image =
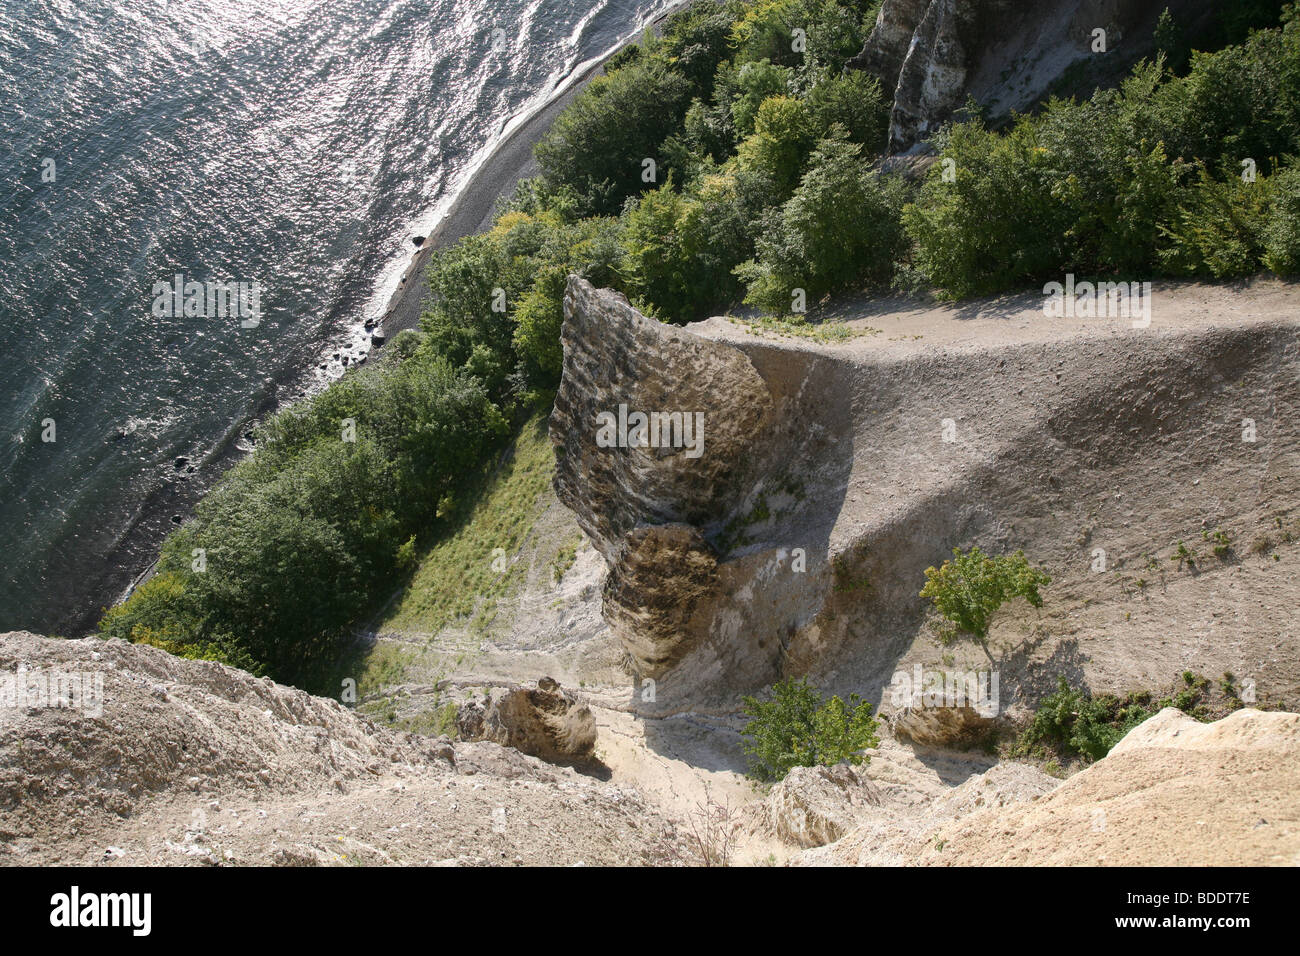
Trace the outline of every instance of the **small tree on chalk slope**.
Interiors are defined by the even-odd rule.
[[[1022,596],[1035,608],[1043,606],[1040,590],[1051,582],[1047,574],[1030,566],[1022,550],[1008,556],[987,556],[977,547],[972,547],[968,553],[953,549],[953,560],[945,560],[940,568],[931,567],[925,570],[927,581],[919,596],[930,598],[935,608],[958,628],[974,637],[983,644],[987,637],[991,617],[1005,601]]]

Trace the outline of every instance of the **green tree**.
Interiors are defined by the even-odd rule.
[[[940,568],[930,567],[925,570],[926,583],[920,593],[921,597],[930,598],[935,609],[958,628],[983,643],[987,637],[990,621],[993,615],[1006,601],[1016,597],[1024,597],[1035,609],[1042,606],[1041,589],[1051,583],[1047,574],[1030,566],[1022,550],[1007,556],[987,556],[977,547],[972,547],[967,553],[954,548],[952,560],[945,560]]]
[[[767,59],[774,63],[814,71],[824,70],[839,73],[849,58],[859,53],[874,24],[880,0],[759,0],[740,5],[732,37],[737,60],[741,62]]]
[[[662,39],[652,44],[651,49],[654,55],[691,81],[693,94],[704,98],[710,93],[719,65],[729,57],[731,50],[732,15],[724,8],[710,3],[696,3],[669,16],[665,23]]]
[[[578,215],[611,214],[618,211],[625,199],[653,186],[643,180],[643,161],[650,158],[660,162],[659,148],[665,139],[680,129],[695,92],[690,79],[658,61],[643,58],[619,70],[596,78],[559,116],[535,148],[536,157],[551,187],[567,187],[579,198]],[[660,170],[659,182],[669,170]]]
[[[745,715],[750,719],[741,734],[749,740],[744,749],[750,760],[750,775],[764,781],[780,780],[795,766],[833,765],[845,760],[855,765],[870,760],[860,751],[876,746],[879,723],[871,714],[871,706],[853,693],[847,704],[836,695],[825,701],[804,679],[781,681],[772,686],[770,698],[763,701],[754,696],[744,696]]]
[[[864,71],[852,70],[841,73],[821,76],[804,98],[820,136],[827,136],[837,124],[848,132],[848,138],[864,147],[864,156],[883,153],[886,148],[891,105],[882,92],[879,80]]]
[[[712,293],[696,241],[698,237],[699,203],[676,192],[671,180],[662,187],[646,194],[626,211],[621,271],[629,294],[637,305],[665,321],[684,322],[691,320],[712,301]]]
[[[757,241],[757,259],[736,270],[747,283],[746,301],[777,314],[790,312],[793,289],[803,289],[810,303],[825,294],[857,286],[888,283],[902,250],[903,234],[900,218],[905,188],[900,179],[872,174],[861,159],[861,147],[844,139],[842,128],[837,127],[838,137],[822,141],[811,156],[808,171],[789,200],[765,222],[766,229]]]
[[[801,21],[807,23],[807,50],[804,56],[804,70],[813,73],[823,71],[836,75],[842,73],[848,60],[861,52],[867,38],[873,30],[881,3],[877,0],[801,0],[796,9],[803,8],[791,17],[792,22]]]
[[[1181,73],[1187,63],[1190,51],[1183,31],[1172,16],[1170,9],[1166,7],[1158,19],[1154,34],[1154,39],[1157,53],[1163,56],[1167,67],[1175,73]]]
[[[742,169],[763,174],[770,179],[774,193],[772,200],[776,204],[788,197],[796,186],[816,139],[815,126],[804,102],[791,97],[779,96],[767,99],[760,105],[755,122],[755,132],[741,143],[738,150],[737,161]]]
[[[727,87],[733,90],[730,109],[734,129],[738,138],[744,139],[754,133],[759,110],[763,103],[771,98],[784,96],[788,93],[793,71],[786,67],[777,66],[766,60],[744,63],[735,74],[735,80]]]

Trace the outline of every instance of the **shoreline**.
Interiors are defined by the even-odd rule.
[[[540,170],[533,156],[533,147],[550,129],[556,117],[596,76],[601,75],[610,59],[640,40],[646,29],[659,29],[668,17],[690,6],[694,0],[680,0],[639,27],[633,36],[605,55],[589,63],[561,94],[533,113],[495,147],[459,190],[447,210],[411,257],[376,326],[388,342],[401,330],[417,327],[425,299],[425,277],[433,252],[465,237],[483,232],[490,228],[500,203],[512,195],[518,181],[534,175]]]
[[[426,273],[434,251],[490,228],[501,200],[511,197],[517,182],[538,172],[532,147],[548,132],[555,118],[605,67],[611,58],[638,41],[647,29],[658,29],[669,16],[691,5],[694,0],[679,0],[638,28],[632,36],[567,79],[564,91],[528,116],[490,151],[461,187],[424,241],[411,255],[382,313],[365,332],[372,361],[383,361],[385,344],[401,330],[418,327],[426,296]],[[247,422],[231,429],[191,488],[168,486],[149,493],[129,527],[124,530],[116,546],[105,556],[107,567],[95,585],[76,601],[59,628],[82,637],[95,634],[104,609],[120,604],[153,575],[163,538],[174,528],[167,514],[192,514],[196,505],[225,471],[243,457],[237,441]],[[131,559],[148,554],[149,560],[143,564]],[[383,341],[371,338],[378,331]],[[265,406],[257,414],[273,410]]]

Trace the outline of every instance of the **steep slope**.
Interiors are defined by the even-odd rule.
[[[1187,669],[1214,678],[1230,670],[1261,706],[1300,708],[1296,565],[1300,561],[1295,356],[1300,287],[1271,281],[1236,287],[1157,285],[1151,326],[1135,329],[1129,319],[1048,319],[1036,294],[941,307],[908,300],[843,301],[835,309],[854,339],[828,344],[775,335],[722,317],[679,330],[648,321],[590,289],[571,296],[565,355],[585,370],[569,380],[556,471],[568,510],[551,490],[538,491],[527,535],[505,555],[519,586],[496,597],[496,616],[481,628],[463,620],[408,631],[396,615],[379,630],[373,696],[407,726],[429,726],[434,715],[502,684],[553,677],[592,709],[597,728],[596,750],[615,783],[634,788],[674,818],[689,820],[714,801],[750,817],[767,803],[744,779],[739,697],[782,675],[806,674],[824,693],[860,693],[891,718],[899,711],[889,684],[898,671],[999,671],[1002,713],[1015,717],[1053,687],[1058,674],[1095,693],[1168,688]],[[972,543],[997,552],[1020,547],[1054,576],[1041,612],[1013,602],[995,617],[987,655],[975,645],[939,646],[919,594],[925,567]],[[1038,771],[985,756],[905,746],[886,734],[866,778],[903,806],[1021,800],[1056,785]],[[607,604],[609,564],[640,553],[660,525],[713,560],[712,585],[695,593],[694,644],[653,678],[636,657],[671,628],[649,617],[670,605],[676,565],[662,537],[632,573],[614,579],[623,592]],[[632,456],[633,450],[596,446],[594,411],[633,408],[705,412],[701,459],[658,454],[604,470],[602,481],[584,483],[583,472],[602,456]],[[734,391],[707,391],[709,368],[691,376],[689,404],[677,390],[685,378],[670,348],[726,355],[731,374],[748,381],[741,355],[767,390],[766,413],[732,418]],[[781,859],[800,848],[758,825],[737,859]],[[876,839],[912,840],[930,815],[884,817]],[[440,560],[492,562],[496,540],[486,520],[477,553],[458,551]],[[620,608],[638,606],[632,584],[660,589],[640,620]],[[823,783],[803,782],[789,803],[818,803]],[[692,469],[722,447],[731,473]],[[1222,558],[1202,536],[1222,529],[1232,543]],[[1193,567],[1174,559],[1179,540],[1198,553]],[[679,469],[661,482],[655,468]],[[800,547],[805,570],[792,569]]]
[[[183,660],[149,647],[92,639],[69,641],[13,633],[0,635],[0,675],[21,678],[26,706],[0,706],[0,863],[240,864],[435,863],[595,864],[668,863],[691,859],[672,824],[633,789],[609,785],[491,743],[465,743],[383,730],[338,704],[214,663]],[[80,707],[49,706],[44,688],[55,674],[92,689]]]
[[[661,758],[652,790],[604,782],[534,760],[506,747],[384,731],[337,704],[215,664],[179,660],[153,648],[93,640],[67,641],[14,633],[0,636],[0,671],[23,676],[24,705],[0,709],[0,864],[241,865],[697,864],[704,860],[818,865],[1157,864],[1295,864],[1300,858],[1300,715],[1243,710],[1207,726],[1168,709],[1134,730],[1104,759],[1063,783],[1030,766],[983,755],[912,749],[885,738],[865,766],[797,769],[768,795],[727,785],[725,775],[683,772],[679,758]],[[45,706],[43,682],[56,675],[95,689],[74,708]],[[686,805],[685,818],[663,811]]]

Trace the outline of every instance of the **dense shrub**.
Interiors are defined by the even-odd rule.
[[[1202,170],[1198,183],[1188,190],[1180,207],[1171,215],[1169,223],[1161,227],[1163,246],[1159,251],[1159,261],[1164,269],[1176,275],[1203,276],[1218,279],[1244,277],[1258,272],[1264,253],[1264,232],[1272,210],[1271,181],[1262,178],[1251,184],[1234,177],[1225,182],[1215,180]]]
[[[1066,258],[1064,234],[1069,225],[1059,205],[1053,200],[1051,171],[1033,125],[1025,120],[1006,135],[998,135],[975,123],[959,124],[942,141],[942,158],[954,165],[935,164],[916,202],[904,208],[904,222],[915,247],[915,263],[923,275],[944,294],[957,298],[1001,290],[1056,272]],[[949,169],[954,179],[950,182],[943,176]]]
[[[793,71],[786,67],[776,66],[765,60],[745,63],[737,70],[726,75],[719,87],[731,93],[730,110],[732,124],[738,138],[742,139],[754,133],[759,109],[766,100],[789,93]]]
[[[103,634],[164,645],[192,645],[226,661],[262,669],[281,680],[305,682],[334,656],[348,624],[386,590],[382,585],[398,568],[399,552],[410,536],[426,534],[468,486],[487,452],[505,436],[505,421],[478,381],[422,348],[407,360],[366,369],[349,376],[310,401],[280,413],[259,431],[257,451],[230,471],[199,505],[194,519],[166,540],[155,577],[100,622]]]
[[[735,265],[754,257],[755,243],[763,228],[765,215],[770,208],[774,191],[769,176],[760,171],[744,170],[734,160],[719,170],[708,170],[693,184],[692,195],[699,205],[698,216],[694,223],[701,266],[710,278],[709,306],[720,307],[731,305],[740,297],[743,286],[734,273]]]
[[[708,159],[718,163],[724,160],[733,152],[736,142],[736,132],[729,103],[709,104],[697,99],[693,102],[686,115],[684,122],[683,143],[700,159]]]
[[[1122,701],[1113,697],[1094,698],[1069,686],[1064,676],[1058,676],[1058,690],[1043,698],[1017,743],[1017,752],[1025,754],[1041,754],[1049,752],[1092,760],[1101,759],[1132,729],[1155,713],[1148,702]]]
[[[534,150],[550,190],[567,189],[576,200],[572,212],[578,216],[615,214],[627,198],[663,183],[668,173],[675,171],[681,183],[687,170],[673,167],[663,149],[665,141],[684,132],[685,118],[694,101],[709,102],[720,67],[731,54],[733,22],[746,5],[735,2],[721,6],[704,1],[674,14],[667,19],[662,37],[647,36],[636,55],[624,55],[588,85],[560,115]],[[643,161],[653,158],[658,166],[654,180],[643,179]]]
[[[793,289],[803,289],[809,303],[826,294],[866,283],[888,283],[901,250],[902,232],[899,215],[903,202],[903,185],[900,179],[872,174],[861,159],[861,147],[842,138],[823,140],[812,155],[809,170],[791,198],[771,218],[757,244],[758,260],[741,266],[738,271],[748,284],[746,301],[781,315],[790,311]]]
[[[651,54],[666,62],[689,80],[694,97],[706,97],[710,94],[719,65],[731,55],[732,14],[724,7],[713,3],[699,3],[670,15],[665,22],[662,39],[650,42]]]
[[[791,16],[792,22],[806,21],[808,39],[803,68],[809,72],[825,71],[830,74],[839,74],[849,59],[860,53],[875,24],[881,4],[880,0],[869,0],[865,2],[850,0],[806,0],[801,5],[807,13]]]
[[[404,329],[395,336],[390,344],[393,354],[402,359],[408,358],[415,353],[426,340],[425,334],[416,329]]]
[[[1054,101],[1036,116],[1020,118],[1006,134],[989,131],[976,121],[958,124],[937,140],[942,154],[915,203],[903,213],[917,270],[944,294],[955,297],[998,292],[1074,272],[1134,279],[1138,273],[1224,277],[1250,274],[1262,268],[1271,194],[1264,180],[1300,148],[1300,22],[1290,18],[1284,28],[1256,32],[1243,44],[1193,56],[1186,77],[1174,77],[1159,64],[1141,64],[1119,90],[1100,92],[1084,103]],[[1246,161],[1260,175],[1257,184],[1241,181]]]
[[[432,347],[455,367],[474,367],[486,377],[486,385],[497,399],[503,398],[507,390],[511,367],[508,361],[514,331],[507,311],[500,306],[518,300],[529,287],[533,278],[528,261],[514,262],[499,242],[500,236],[484,235],[471,237],[449,248],[435,252],[430,267],[431,309],[422,317],[421,326]],[[533,240],[540,242],[541,232],[534,229]]]
[[[1146,134],[1165,143],[1170,157],[1202,161],[1214,176],[1238,174],[1242,160],[1253,158],[1264,172],[1269,170],[1272,159],[1297,151],[1300,134],[1300,23],[1291,22],[1286,28],[1257,32],[1244,43],[1214,52],[1194,54],[1187,77],[1168,79],[1144,99],[1130,98],[1128,105],[1133,114],[1147,124]]]
[[[1053,101],[1038,117],[1021,119],[1007,134],[998,134],[973,122],[956,126],[942,142],[944,159],[933,167],[917,203],[904,212],[908,230],[916,242],[916,263],[932,282],[954,298],[988,293],[1056,277],[1067,271],[1106,274],[1151,268],[1159,238],[1159,227],[1177,206],[1185,173],[1181,164],[1170,163],[1161,143],[1140,137],[1124,111],[1122,94],[1102,93],[1084,103]],[[1159,80],[1153,70],[1130,82],[1131,96]]]
[[[536,145],[535,154],[546,178],[552,185],[570,188],[579,198],[579,215],[615,213],[625,200],[648,186],[643,180],[643,160],[660,160],[659,148],[666,138],[680,129],[694,92],[690,79],[658,62],[642,58],[622,69],[597,78],[558,116],[548,134]]]
[[[495,402],[508,408],[557,385],[560,367],[558,345],[564,283],[569,273],[577,273],[600,285],[616,284],[615,270],[623,252],[620,235],[623,226],[615,219],[594,217],[572,222],[544,208],[532,213],[513,208],[505,212],[487,234],[475,236],[435,254],[428,273],[432,299],[421,323],[431,349],[482,381]],[[530,206],[532,184],[525,184],[519,206]]]
[[[1169,69],[1176,73],[1181,73],[1186,65],[1190,52],[1184,31],[1173,17],[1169,8],[1165,8],[1158,19],[1154,34],[1155,46],[1158,56],[1162,58]]]
[[[759,0],[746,8],[735,22],[732,32],[732,40],[739,60],[753,62],[763,60],[787,66],[797,66],[803,59],[793,44],[795,26],[804,26],[804,22],[794,23],[804,11],[803,5],[793,0]]]
[[[1160,70],[1152,67],[1137,70],[1118,92],[1105,91],[1082,103],[1053,101],[1036,120],[1036,141],[1058,216],[1057,222],[1064,225],[1062,270],[1094,274],[1129,274],[1136,270],[1149,269],[1157,248],[1160,224],[1168,219],[1180,200],[1188,172],[1183,162],[1170,162],[1161,139],[1144,134],[1127,104],[1146,101],[1160,82]]]
[[[769,699],[761,700],[753,696],[744,697],[745,715],[750,719],[741,734],[748,739],[744,749],[750,760],[750,775],[764,781],[779,781],[795,766],[834,765],[846,760],[853,765],[870,760],[861,751],[878,745],[878,721],[871,716],[871,706],[853,693],[847,704],[836,695],[825,701],[802,677],[797,681],[789,679],[773,685]]]
[[[1271,185],[1271,209],[1262,229],[1262,237],[1264,248],[1264,264],[1277,274],[1287,276],[1300,275],[1300,168],[1293,166],[1282,171],[1273,178]]]
[[[562,266],[550,265],[542,270],[531,288],[521,300],[515,314],[514,348],[522,360],[524,373],[529,380],[544,388],[557,386],[562,368],[562,346],[560,336],[563,319],[563,299],[568,273]]]
[[[1210,700],[1210,680],[1190,671],[1183,671],[1180,682],[1168,696],[1159,697],[1148,691],[1136,691],[1119,696],[1110,694],[1096,696],[1070,687],[1064,675],[1058,676],[1058,689],[1042,699],[1029,723],[1021,733],[1012,753],[1018,755],[1045,756],[1049,754],[1092,761],[1104,758],[1126,734],[1165,707],[1173,707],[1198,720],[1211,720],[1241,706],[1229,673],[1224,675],[1222,699],[1212,704]]]
[[[1277,26],[1291,0],[1234,0],[1233,4],[1223,4],[1217,13],[1216,29],[1207,39],[1209,45],[1206,49],[1217,49],[1223,46],[1241,43],[1252,30]]]

